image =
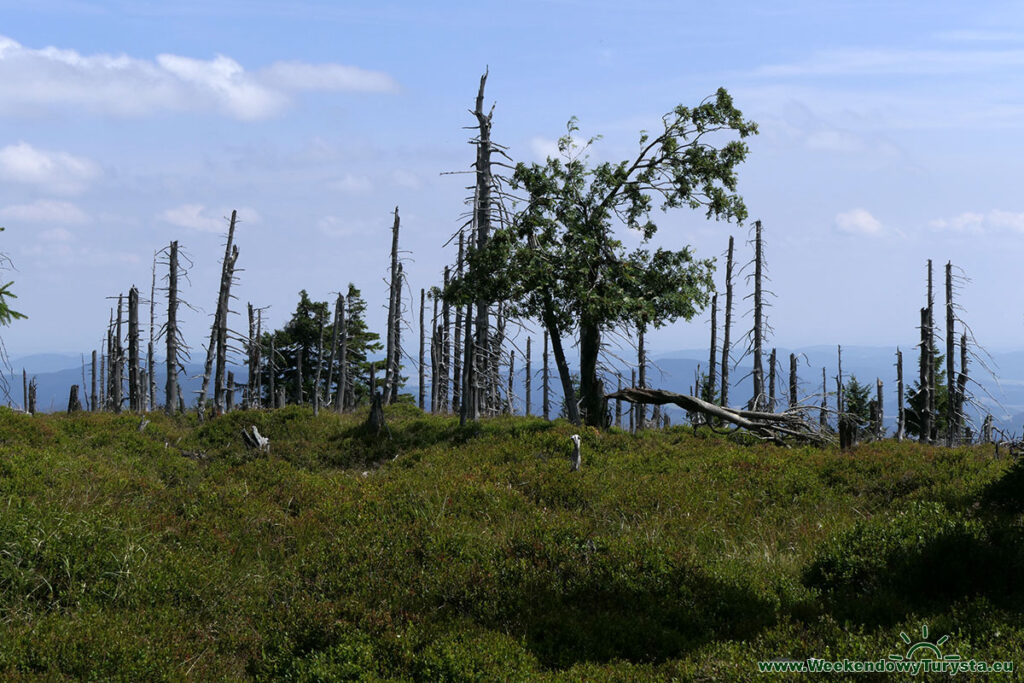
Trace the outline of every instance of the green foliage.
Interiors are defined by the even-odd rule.
[[[926,619],[936,634],[957,628],[956,645],[964,656],[1011,659],[1023,646],[1020,532],[1020,468],[992,458],[990,448],[935,449],[915,443],[865,443],[854,456],[830,450],[735,444],[707,430],[674,429],[631,436],[529,418],[503,417],[460,427],[456,418],[425,415],[411,405],[385,407],[392,438],[376,440],[360,434],[366,408],[345,416],[297,406],[275,411],[235,411],[200,423],[194,415],[149,414],[150,424],[139,433],[137,416],[104,414],[26,416],[0,408],[0,674],[4,680],[496,680],[749,680],[757,660],[799,655],[878,659]],[[272,441],[269,455],[246,450],[240,430],[254,423]],[[582,437],[583,470],[569,472],[570,434]]]
[[[736,190],[736,168],[749,151],[742,139],[757,132],[756,124],[744,119],[724,88],[715,95],[693,108],[679,106],[663,117],[663,130],[655,136],[641,132],[639,150],[635,159],[591,165],[586,153],[595,138],[578,148],[572,138],[578,131],[575,119],[569,121],[567,133],[558,144],[563,159],[548,158],[545,164],[517,164],[510,186],[526,193],[526,206],[517,211],[511,225],[496,230],[484,249],[470,251],[468,274],[453,281],[444,294],[453,302],[466,303],[479,299],[507,302],[510,314],[542,320],[553,338],[579,330],[582,402],[590,424],[601,424],[596,366],[601,334],[616,326],[661,325],[683,318],[688,320],[706,305],[712,287],[712,260],[696,260],[688,247],[677,251],[639,247],[629,253],[615,234],[615,225],[639,232],[645,244],[658,230],[650,215],[658,197],[662,211],[683,206],[706,209],[707,218],[743,221],[747,211]],[[721,136],[733,133],[740,138],[715,146]]]
[[[945,356],[933,345],[933,360],[935,388],[935,413],[932,417],[932,440],[936,435],[945,433],[948,398],[948,387],[946,381],[945,364]],[[912,437],[920,437],[923,431],[925,418],[927,397],[918,378],[915,382],[906,389],[905,429],[907,434]]]
[[[8,325],[14,320],[27,318],[27,316],[11,309],[7,300],[17,298],[15,294],[10,290],[13,284],[13,280],[0,286],[0,325],[4,326]],[[10,264],[10,259],[4,254],[0,254],[0,264]],[[0,226],[0,233],[5,229]]]
[[[318,350],[322,341],[322,353],[319,362],[321,371],[322,395],[326,398],[334,395],[334,387],[330,384],[328,363],[333,332],[333,316],[328,302],[313,302],[306,291],[302,290],[295,312],[284,328],[262,335],[263,356],[269,359],[271,339],[275,347],[275,380],[277,387],[285,387],[288,403],[311,402],[318,364]],[[360,405],[368,400],[370,367],[369,355],[382,349],[378,334],[369,331],[365,321],[366,304],[359,290],[350,283],[346,299],[346,333],[347,338],[346,363],[348,370],[350,397],[348,407]],[[302,353],[302,395],[300,399],[297,386],[298,369],[297,356]],[[269,392],[269,366],[264,364],[262,386]],[[336,366],[334,377],[336,383],[339,371]]]

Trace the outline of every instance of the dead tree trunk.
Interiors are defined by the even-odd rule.
[[[166,363],[165,410],[170,414],[174,414],[177,403],[178,387],[177,377],[178,373],[177,357],[178,353],[178,336],[177,319],[178,297],[178,241],[171,241],[169,249],[168,299],[166,330]]]
[[[313,387],[313,412],[314,416],[318,416],[320,407],[321,387],[323,358],[323,321],[318,318],[319,335],[317,347],[317,361]]]
[[[259,345],[256,337],[255,322],[255,312],[251,303],[247,303],[248,325],[248,333],[246,349],[247,351],[247,364],[248,386],[246,408],[253,409],[257,407],[255,399],[255,386],[257,378],[259,374],[259,367],[257,351]]]
[[[270,336],[270,347],[267,362],[268,384],[270,407],[277,408],[281,407],[278,403],[276,387],[276,362],[275,341],[273,335]]]
[[[776,349],[772,348],[769,359],[769,382],[768,405],[768,412],[774,412],[776,404]]]
[[[297,405],[303,405],[303,361],[303,348],[299,345],[296,350],[296,385],[295,392]]]
[[[819,415],[819,424],[823,432],[827,426],[827,389],[826,370],[823,366],[822,371],[822,393],[820,410]]]
[[[728,407],[729,374],[730,366],[730,338],[733,301],[733,285],[732,281],[733,271],[734,237],[730,236],[727,254],[726,275],[726,297],[721,368],[721,406]]]
[[[67,414],[71,414],[82,410],[82,406],[78,395],[79,391],[79,385],[76,384],[71,386],[70,390]]]
[[[544,420],[550,420],[550,400],[549,391],[550,387],[549,380],[549,358],[548,354],[549,338],[548,331],[545,329],[543,340],[542,373],[542,412]]]
[[[876,384],[877,394],[876,398],[877,406],[877,421],[875,425],[875,438],[879,440],[883,438],[884,434],[884,399],[883,384],[881,378],[876,378]]]
[[[450,412],[451,403],[449,397],[449,381],[451,365],[451,322],[450,305],[447,300],[443,300],[441,317],[443,329],[441,339],[442,348],[441,359],[440,406],[442,413]],[[450,279],[450,268],[445,265],[443,278],[444,286],[447,290]]]
[[[34,415],[37,410],[37,382],[35,376],[29,381],[28,388],[28,411],[30,415]]]
[[[475,371],[474,348],[472,326],[472,305],[467,303],[464,316],[464,342],[462,371],[463,373],[461,382],[460,425],[464,425],[468,420],[475,419],[475,393],[474,389],[475,377]]]
[[[509,357],[509,366],[506,399],[506,407],[505,411],[507,415],[514,415],[514,360],[514,350],[510,350]]]
[[[971,435],[966,426],[966,420],[964,412],[964,406],[966,402],[966,388],[968,380],[968,374],[967,367],[968,363],[967,344],[966,334],[962,334],[960,341],[960,372],[957,379],[956,400],[956,411],[955,415],[956,425],[956,433],[960,439],[961,437],[969,443]]]
[[[391,259],[389,285],[389,303],[387,325],[386,358],[384,390],[383,400],[386,405],[393,402],[393,389],[397,384],[394,379],[397,372],[397,367],[394,362],[396,357],[398,322],[399,315],[398,308],[400,297],[400,285],[398,247],[400,222],[399,210],[396,205],[394,212],[394,219],[392,231]]]
[[[620,429],[622,428],[622,399],[615,399],[615,426]],[[620,373],[616,373],[617,381],[617,392],[621,392],[622,388],[622,377]]]
[[[710,337],[710,346],[709,363],[707,377],[707,382],[705,392],[705,400],[712,403],[716,403],[716,362],[717,346],[716,342],[717,326],[717,304],[718,296],[716,292],[712,298],[711,306]]]
[[[525,415],[530,417],[531,411],[531,397],[532,379],[531,374],[532,370],[531,359],[531,338],[527,336],[526,345],[525,368]]]
[[[348,347],[348,339],[347,320],[345,308],[347,302],[340,294],[337,303],[337,309],[339,320],[340,351],[339,356],[339,377],[336,389],[336,411],[341,412],[347,408],[349,380],[347,351]]]
[[[953,299],[952,272],[951,262],[947,262],[945,270],[946,318],[946,358],[947,380],[946,433],[945,438],[947,447],[952,447],[958,441],[956,400],[957,390],[954,353],[956,344],[954,328],[954,321],[955,317]]]
[[[751,402],[752,410],[759,411],[765,407],[766,401],[762,356],[763,334],[763,314],[762,281],[763,272],[762,227],[759,219],[755,224],[755,250],[754,295],[753,360],[753,373],[754,395]]]
[[[927,367],[928,379],[928,412],[927,419],[929,428],[928,433],[928,443],[935,443],[938,437],[937,402],[935,375],[935,357],[934,326],[935,322],[934,311],[933,274],[932,262],[929,258],[927,266],[928,272],[927,295],[928,299],[927,318],[927,353],[928,363]]]
[[[902,352],[897,347],[897,358],[896,362],[897,372],[897,421],[896,436],[897,442],[902,442],[905,436],[905,419],[904,396],[903,365]]]
[[[837,377],[837,411],[841,417],[845,411],[844,391],[843,380],[841,345],[837,345],[838,374]]]
[[[107,352],[104,350],[109,340],[110,335],[108,327],[108,334],[106,340],[101,341],[99,386],[101,401],[99,407],[99,411],[105,411],[109,405],[108,383],[106,364]]]
[[[237,258],[238,250],[233,244],[233,240],[237,217],[237,212],[232,210],[222,265],[222,270],[217,302],[204,369],[204,373],[198,401],[198,408],[200,416],[204,415],[206,399],[212,372],[214,371],[214,360],[217,359],[217,376],[214,383],[214,397],[215,411],[220,409],[223,366],[219,354],[222,348],[221,339],[223,330],[225,343],[222,347],[226,347],[226,320],[231,280],[233,276],[234,263]]]
[[[797,364],[797,359],[794,353],[790,353],[789,393],[789,407],[791,408],[797,405],[798,401],[798,387]]]
[[[225,397],[225,404],[226,412],[231,412],[234,408],[234,400],[235,386],[234,375],[232,371],[227,371],[227,381]]]
[[[462,340],[463,312],[460,306],[455,307],[455,322],[453,356],[452,393],[452,413],[462,414]],[[457,274],[460,279],[463,272],[464,242],[463,234],[460,230],[458,253]]]
[[[425,349],[425,318],[424,314],[425,304],[425,289],[421,288],[420,310],[419,321],[420,333],[419,344],[418,367],[418,404],[421,411],[425,410],[425,369],[424,365]]]
[[[486,71],[481,77],[473,114],[477,121],[477,126],[475,174],[476,178],[474,223],[476,227],[476,248],[481,251],[489,240],[491,227],[492,207],[492,189],[493,181],[491,163],[492,145],[490,137],[493,113],[493,106],[489,113],[484,113],[484,93],[488,72]],[[475,341],[476,350],[473,374],[478,386],[473,387],[473,396],[466,395],[465,400],[470,400],[473,404],[470,413],[474,420],[478,418],[483,398],[484,387],[480,386],[490,359],[488,301],[480,297],[476,302]]]
[[[121,412],[123,397],[123,360],[124,356],[122,342],[122,318],[123,298],[119,294],[118,301],[118,308],[116,320],[114,343],[111,348],[111,365],[112,371],[111,378],[113,411],[117,413]]]
[[[148,410],[156,410],[156,374],[154,360],[155,315],[155,293],[157,258],[157,254],[154,254],[152,269],[151,289],[150,300],[150,319],[147,349],[147,367]]]
[[[129,350],[128,356],[129,364],[129,404],[131,412],[140,412],[141,406],[139,365],[140,361],[139,354],[139,346],[138,291],[134,286],[129,290],[128,304]]]
[[[928,324],[928,309],[923,307],[920,311],[921,324],[920,333],[920,367],[919,390],[924,392],[924,398],[922,402],[923,414],[919,416],[920,435],[919,439],[921,443],[928,443],[930,439],[932,419],[930,389],[929,383],[931,375],[929,370],[932,364],[930,350],[930,338]]]
[[[90,403],[90,409],[94,412],[99,410],[98,399],[99,398],[97,384],[97,351],[92,349],[91,360],[91,380]]]
[[[440,399],[440,382],[439,378],[440,364],[440,335],[438,323],[437,304],[437,296],[433,293],[432,298],[433,302],[432,306],[431,327],[431,347],[430,351],[431,365],[431,413],[436,415],[439,411]]]
[[[642,322],[638,327],[638,364],[639,388],[643,389],[647,389],[646,378],[646,367],[647,363],[645,345],[645,329],[646,325]],[[646,404],[641,402],[636,405],[637,415],[636,430],[644,430],[646,427]]]
[[[636,426],[637,422],[636,417],[636,409],[638,404],[630,402],[629,413],[629,432],[633,435],[636,431]],[[630,387],[636,387],[636,370],[631,367],[631,376]]]

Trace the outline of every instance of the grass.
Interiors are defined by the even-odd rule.
[[[1023,648],[1022,603],[1024,468],[994,458],[991,448],[936,449],[909,443],[861,445],[852,452],[737,444],[715,435],[680,427],[638,435],[582,429],[584,470],[569,473],[570,424],[527,418],[501,418],[461,427],[456,419],[427,416],[406,405],[388,410],[390,438],[369,438],[360,427],[365,415],[313,415],[307,409],[233,413],[207,422],[156,415],[141,433],[138,416],[98,414],[26,416],[0,409],[0,676],[7,680],[291,680],[400,679],[439,680],[753,680],[757,661],[777,658],[878,659],[901,651],[900,632],[951,636],[945,649],[967,658],[1012,660]],[[251,423],[272,440],[269,457],[245,450],[240,432]]]

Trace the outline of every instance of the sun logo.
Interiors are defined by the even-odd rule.
[[[960,655],[943,655],[939,647],[949,640],[948,634],[933,642],[928,640],[929,636],[928,625],[924,624],[921,630],[921,640],[913,644],[910,637],[904,632],[900,633],[901,640],[909,646],[906,655],[890,654],[888,659],[896,661],[908,661],[927,660],[951,662],[960,660]]]

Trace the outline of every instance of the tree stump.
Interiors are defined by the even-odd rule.
[[[68,414],[82,410],[82,405],[78,396],[79,390],[79,385],[72,385],[70,389],[69,399],[67,411]]]
[[[385,418],[383,408],[383,395],[377,390],[373,396],[369,415],[365,424],[366,429],[371,433],[378,436],[386,427]]]

